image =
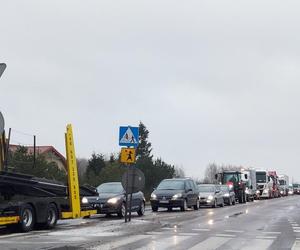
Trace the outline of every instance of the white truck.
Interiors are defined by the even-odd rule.
[[[288,196],[289,192],[289,177],[287,175],[283,174],[282,174],[277,177],[279,177],[279,181],[280,195],[283,196]]]
[[[271,177],[269,175],[267,170],[256,170],[256,174],[257,190],[257,195],[259,195],[259,198],[273,198],[273,181]]]
[[[254,200],[256,197],[257,186],[256,179],[256,170],[254,169],[248,168],[250,169],[241,169],[242,174],[243,172],[242,179],[246,185],[246,189],[245,191],[246,195],[246,199],[249,203],[249,201],[254,201]],[[247,179],[243,179],[245,178],[246,175],[247,177]]]

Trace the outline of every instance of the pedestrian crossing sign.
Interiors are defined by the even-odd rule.
[[[135,149],[133,148],[122,148],[121,151],[121,163],[135,163]]]
[[[125,127],[126,126],[121,126],[119,132],[119,145],[122,146],[132,147],[136,147],[138,146],[139,134],[139,128],[137,127],[133,127],[129,126]]]

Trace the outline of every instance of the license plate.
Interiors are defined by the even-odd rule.
[[[170,202],[167,200],[161,200],[160,203],[168,204]]]

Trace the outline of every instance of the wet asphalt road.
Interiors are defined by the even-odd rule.
[[[300,196],[291,196],[283,198],[258,201],[215,209],[203,208],[197,211],[190,210],[186,212],[175,211],[169,212],[163,210],[153,214],[149,209],[143,217],[134,216],[132,222],[127,224],[116,217],[107,218],[99,215],[86,220],[81,219],[75,220],[61,221],[55,230],[47,231],[36,231],[25,234],[0,232],[0,249],[102,249],[156,249],[160,250],[165,249],[288,249],[300,249]]]

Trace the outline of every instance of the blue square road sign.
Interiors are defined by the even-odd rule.
[[[121,126],[119,130],[119,146],[136,147],[138,146],[139,138],[139,128],[137,127],[125,126]]]

